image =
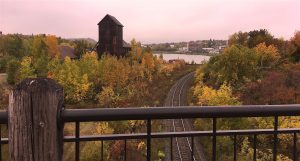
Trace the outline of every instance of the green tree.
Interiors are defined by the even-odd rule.
[[[268,32],[269,31],[265,29],[261,29],[259,30],[255,30],[251,31],[248,33],[249,37],[248,41],[247,43],[248,47],[252,48],[256,46],[261,43],[265,43],[267,45],[271,45],[273,43],[274,39],[274,37]]]
[[[240,88],[244,83],[253,81],[257,79],[260,75],[258,68],[258,62],[259,58],[255,50],[245,47],[237,45],[233,45],[226,49],[223,54],[212,57],[206,65],[204,69],[204,81],[211,85],[215,87],[219,87],[226,82],[232,87],[236,89]]]
[[[32,41],[31,50],[30,48],[31,55],[33,58],[37,58],[44,54],[48,54],[48,49],[47,45],[45,41],[45,38],[41,35],[36,35],[38,36],[34,36]]]
[[[13,59],[15,59],[15,57],[8,55],[4,55],[6,56],[0,57],[0,73],[5,73],[7,69],[8,62]]]
[[[296,31],[294,36],[291,40],[291,49],[292,47],[291,55],[292,61],[297,62],[299,62],[300,60],[300,31]]]
[[[74,51],[76,56],[80,57],[88,51],[91,50],[92,46],[93,48],[92,44],[91,44],[84,40],[75,40],[73,43],[75,44]]]
[[[245,46],[247,46],[248,39],[249,37],[247,32],[243,32],[239,31],[241,32],[235,33],[229,37],[228,44],[229,46],[233,45],[237,45],[237,44]]]
[[[31,50],[32,64],[34,69],[35,69],[37,77],[46,77],[48,72],[48,63],[50,60],[50,56],[48,53],[49,48],[48,47],[44,37],[42,36],[34,36],[32,43]]]
[[[261,30],[255,30],[247,32],[241,32],[241,31],[230,36],[228,42],[229,46],[234,45],[240,45],[252,48],[256,46],[261,43],[265,43],[268,46],[272,44],[276,45],[280,45],[280,42],[271,35],[268,30],[264,29],[259,29]]]
[[[9,62],[7,66],[7,82],[12,85],[15,85],[13,84],[17,83],[18,76],[18,72],[20,68],[20,62],[18,60],[14,59],[13,59],[10,61]]]
[[[15,56],[13,57],[20,58],[25,55],[24,50],[23,44],[23,40],[21,36],[22,35],[16,34],[12,34],[14,35],[7,35],[3,37],[3,43],[0,47],[2,48],[0,52],[2,52],[6,55]]]

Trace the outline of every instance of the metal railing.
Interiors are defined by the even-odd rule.
[[[127,160],[126,155],[126,141],[132,139],[147,139],[147,161],[151,161],[151,140],[155,138],[170,138],[171,156],[172,154],[172,139],[178,137],[191,137],[191,156],[194,156],[194,137],[205,136],[212,137],[211,146],[212,144],[212,156],[211,160],[215,161],[217,153],[217,137],[224,136],[232,136],[234,141],[233,148],[234,150],[232,155],[235,161],[237,160],[237,136],[246,135],[253,135],[253,147],[254,151],[253,156],[253,160],[256,160],[257,154],[257,136],[259,135],[268,134],[273,136],[273,147],[272,152],[274,161],[276,161],[278,150],[278,134],[293,134],[292,159],[295,161],[300,159],[297,153],[297,136],[300,132],[300,128],[293,128],[281,129],[278,125],[278,118],[282,116],[300,116],[300,105],[250,105],[246,106],[220,106],[182,107],[162,107],[140,108],[118,108],[90,109],[68,109],[62,110],[59,118],[62,124],[64,123],[75,122],[75,136],[67,136],[64,138],[64,142],[75,142],[75,161],[79,161],[80,155],[80,142],[87,141],[101,141],[101,160],[104,160],[103,155],[103,141],[112,140],[124,140],[124,160]],[[118,121],[122,120],[147,120],[147,133],[123,134],[100,135],[84,136],[80,136],[80,122],[87,122],[111,121]],[[180,119],[183,118],[212,118],[212,130],[208,131],[194,131],[172,132],[152,132],[151,122],[154,120],[167,119]],[[217,130],[217,122],[219,118],[237,118],[250,117],[274,117],[274,127],[271,129],[259,129]],[[7,120],[8,116],[6,111],[0,111],[0,124],[7,124]],[[8,144],[8,138],[1,138],[1,144]],[[1,145],[0,147],[0,155],[1,153]],[[191,157],[193,161],[195,159]]]

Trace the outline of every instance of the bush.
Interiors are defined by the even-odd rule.
[[[5,57],[1,57],[0,60],[0,73],[5,73],[7,69],[8,62],[13,59],[15,58],[11,56],[3,56]]]

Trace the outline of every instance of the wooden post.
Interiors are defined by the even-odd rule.
[[[44,78],[38,78],[34,79],[26,79],[16,86],[10,94],[8,111],[9,117],[8,124],[9,122],[9,145],[10,161],[62,161],[63,147],[63,126],[60,121],[59,117],[63,102],[63,88],[53,80]]]

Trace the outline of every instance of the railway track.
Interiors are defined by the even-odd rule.
[[[165,161],[205,161],[207,160],[204,154],[202,146],[198,143],[195,137],[194,142],[194,154],[192,157],[192,143],[191,138],[187,137],[177,137],[172,139],[172,150],[166,149],[167,153],[171,154],[173,155],[166,155],[169,156],[165,158]],[[187,91],[190,84],[194,76],[194,72],[193,72],[186,75],[177,81],[172,87],[168,94],[167,98],[165,102],[165,106],[169,106],[176,108],[176,106],[182,106],[187,104]],[[193,125],[192,125],[190,120],[186,119],[174,119],[172,120],[168,120],[166,121],[166,125],[169,131],[177,132],[184,131],[192,131],[193,129]]]

